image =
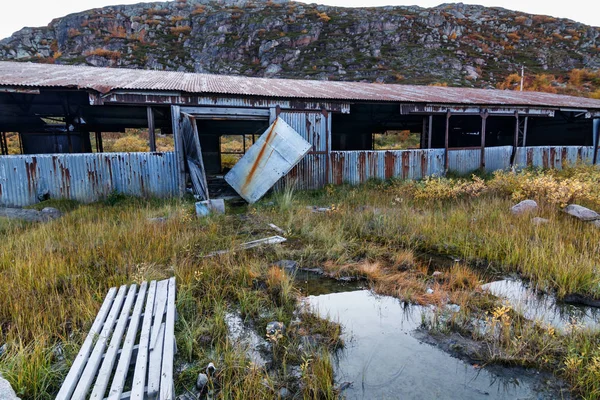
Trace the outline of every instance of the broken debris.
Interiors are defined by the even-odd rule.
[[[240,250],[245,250],[265,245],[279,244],[284,242],[288,240],[284,237],[278,236],[272,236],[267,238],[259,239],[254,241],[243,243],[236,248],[232,250],[222,250],[210,253],[204,257],[210,257],[229,253],[233,251]]]

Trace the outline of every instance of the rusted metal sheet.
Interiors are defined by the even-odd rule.
[[[422,150],[378,151],[332,151],[330,163],[331,167],[331,182],[335,184],[349,183],[354,184],[364,183],[370,179],[387,179],[395,177],[405,179],[420,179],[426,176],[442,174],[444,169],[444,149],[424,149]]]
[[[225,179],[239,195],[251,204],[258,200],[302,159],[312,146],[288,124],[282,118],[278,117],[256,142],[226,175]]]
[[[483,89],[385,84],[373,84],[369,83],[257,78],[146,70],[99,68],[95,67],[6,62],[0,62],[0,86],[21,87],[52,87],[89,89],[105,94],[115,90],[154,91],[235,96],[255,96],[286,99],[312,99],[311,101],[322,99],[347,101],[356,100],[389,102],[526,106],[571,107],[579,109],[600,110],[600,100],[546,93]]]
[[[178,195],[178,178],[174,152],[166,153],[112,153],[4,156],[0,157],[0,206],[25,206],[37,203],[40,197],[46,194],[51,198],[64,198],[87,202],[97,201],[113,192],[137,196],[145,196],[168,197]]]
[[[269,108],[278,106],[282,109],[305,110],[312,110],[319,111],[323,109],[348,114],[350,111],[350,104],[346,102],[311,101],[311,99],[304,99],[284,100],[271,98],[247,97],[234,97],[223,95],[199,96],[199,95],[180,93],[167,93],[160,91],[141,93],[137,91],[116,91],[108,94],[89,93],[90,105],[118,104],[156,104],[171,105],[175,104],[192,107],[200,106],[236,107]]]
[[[578,162],[591,163],[593,156],[593,147],[589,146],[544,146],[540,147],[520,147],[515,160],[515,165],[519,168],[529,167],[561,169],[567,166],[576,164]]]

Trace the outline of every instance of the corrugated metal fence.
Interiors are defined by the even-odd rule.
[[[66,198],[86,202],[96,201],[114,192],[139,196],[169,197],[178,195],[178,178],[175,152],[161,153],[120,153],[0,156],[0,206],[26,206],[38,202],[40,196],[47,193],[50,198]],[[356,184],[363,183],[370,179],[388,179],[394,177],[405,179],[420,179],[426,176],[444,174],[444,149],[424,149],[420,150],[386,151],[332,151],[328,157],[324,150],[309,153],[276,187],[281,188],[286,181],[293,182],[301,189],[323,187],[326,182],[326,165],[330,167],[329,182],[335,184],[347,183]],[[514,161],[518,168],[529,166],[545,168],[560,168],[581,160],[590,164],[593,156],[593,147],[570,146],[566,147],[550,146],[519,148]],[[465,174],[480,168],[480,149],[449,150],[449,169]],[[511,146],[486,148],[486,170],[491,171],[510,168]],[[323,118],[324,126],[315,120],[314,126],[320,129],[327,129],[327,119]],[[308,125],[305,133],[311,131]]]
[[[424,149],[422,150],[375,151],[332,151],[330,160],[331,170],[331,177],[330,182],[336,184],[347,183],[356,184],[363,183],[370,179],[388,179],[394,177],[405,179],[420,179],[428,175],[444,175],[444,149]],[[571,146],[562,147],[556,146],[519,148],[515,158],[516,167],[560,168],[575,163],[579,160],[590,164],[593,156],[593,147]],[[449,150],[449,170],[464,174],[477,170],[480,166],[481,149],[469,149],[467,150]],[[513,148],[509,146],[485,148],[486,171],[504,170],[510,168],[510,160]]]
[[[174,196],[178,194],[177,170],[175,154],[171,152],[164,153],[112,153],[4,156],[0,157],[0,206],[26,206],[38,202],[40,197],[46,194],[51,198],[64,198],[87,202],[96,201],[114,192],[130,195],[165,197]]]

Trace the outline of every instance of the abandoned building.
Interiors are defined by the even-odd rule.
[[[0,64],[0,206],[25,206],[47,198],[68,198],[84,201],[94,201],[116,191],[125,194],[156,196],[181,196],[189,186],[201,199],[211,196],[211,182],[221,179],[225,171],[222,163],[223,151],[220,140],[224,135],[240,135],[244,142],[243,151],[266,145],[265,133],[277,121],[283,121],[309,144],[288,166],[279,166],[259,149],[253,161],[260,165],[258,173],[250,167],[244,179],[261,181],[272,170],[277,185],[293,184],[300,188],[318,188],[327,184],[360,183],[372,178],[385,179],[394,177],[416,179],[453,170],[464,174],[477,169],[493,170],[529,166],[556,168],[579,161],[596,164],[599,138],[600,100],[533,92],[322,81],[271,79],[172,72],[6,62]],[[133,153],[103,153],[103,136],[130,128],[147,128],[149,136],[148,151]],[[419,136],[417,148],[393,150],[375,147],[374,136],[391,131],[409,131]],[[174,151],[156,153],[156,134],[174,136]],[[21,154],[7,156],[6,132],[18,132]],[[293,152],[295,143],[283,138],[279,143]],[[252,202],[256,198],[239,193]]]

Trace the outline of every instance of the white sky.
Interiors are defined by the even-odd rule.
[[[0,38],[8,37],[14,32],[25,26],[46,26],[52,19],[72,13],[109,5],[139,3],[141,0],[0,0],[0,31]],[[558,17],[568,18],[594,26],[600,26],[600,0],[462,0],[463,3],[502,7],[534,14],[543,14]],[[329,5],[357,7],[364,6],[402,5],[418,5],[424,7],[431,7],[443,3],[448,3],[453,0],[316,0],[306,1]]]

